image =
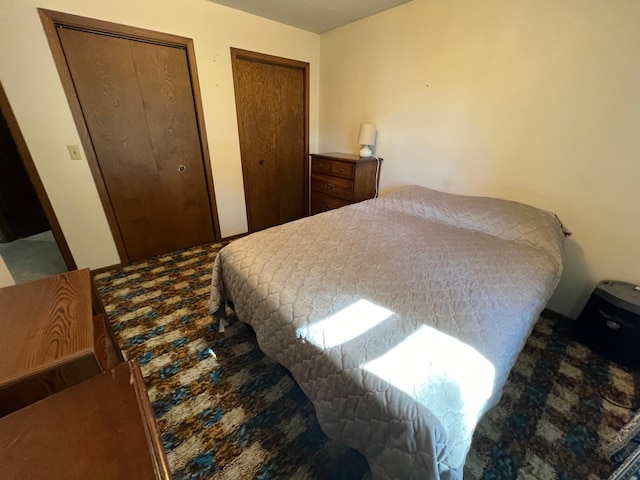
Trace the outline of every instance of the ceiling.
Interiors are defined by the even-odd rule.
[[[322,33],[405,3],[412,0],[257,0],[209,0],[215,3],[223,5],[305,30],[317,33]]]

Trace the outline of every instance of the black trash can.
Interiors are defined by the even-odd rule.
[[[633,367],[640,367],[640,286],[624,282],[611,280],[605,280],[598,284],[574,325],[571,336],[593,350],[622,365]]]

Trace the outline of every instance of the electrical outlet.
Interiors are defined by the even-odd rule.
[[[79,146],[75,145],[67,145],[67,147],[71,160],[81,160],[82,158],[81,152]]]

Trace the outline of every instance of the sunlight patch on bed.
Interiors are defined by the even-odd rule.
[[[457,339],[428,326],[421,326],[418,330],[380,357],[365,364],[363,368],[408,394],[437,416],[449,432],[472,431],[492,394],[495,380],[495,370],[492,363],[470,346]]]
[[[361,299],[334,314],[313,324],[298,329],[297,336],[302,337],[320,347],[329,348],[345,343],[365,333],[393,315],[392,311],[364,299]]]

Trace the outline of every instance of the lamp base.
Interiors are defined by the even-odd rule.
[[[359,153],[360,157],[363,158],[370,157],[372,156],[372,152],[368,145],[363,145]]]

